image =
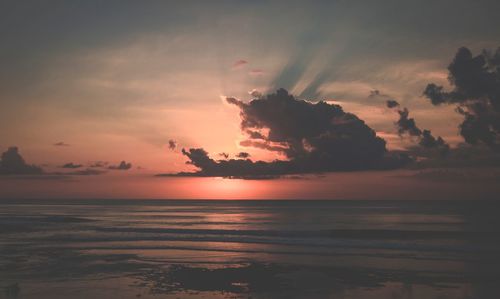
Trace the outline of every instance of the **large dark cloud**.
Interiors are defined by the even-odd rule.
[[[187,150],[183,149],[182,153],[190,159],[189,163],[201,169],[194,173],[181,173],[177,175],[240,177],[278,175],[301,173],[309,173],[348,170],[377,169],[398,167],[408,161],[407,157],[389,154],[386,149],[384,140],[376,136],[376,133],[361,120],[353,114],[345,112],[339,105],[330,104],[323,101],[316,103],[300,100],[291,95],[285,89],[280,89],[275,93],[261,98],[255,99],[247,103],[234,98],[227,98],[227,102],[240,107],[241,129],[248,135],[248,139],[240,143],[244,145],[282,152],[288,160],[276,160],[271,162],[255,161],[248,159],[234,159],[218,161],[213,160],[206,151],[200,148]]]
[[[17,147],[10,147],[2,154],[0,162],[0,175],[31,175],[42,174],[43,172],[42,168],[34,165],[30,165],[26,163],[22,156],[20,155]]]
[[[384,140],[376,136],[375,132],[353,114],[344,112],[340,106],[331,104],[321,101],[315,104],[297,99],[282,88],[275,93],[259,99],[255,99],[248,103],[232,98],[227,99],[228,103],[236,105],[240,108],[240,115],[242,119],[241,128],[245,131],[251,130],[255,132],[259,132],[266,142],[284,145],[286,149],[285,153],[289,159],[308,158],[311,162],[319,160],[323,163],[327,162],[329,168],[333,169],[340,168],[359,168],[383,157],[386,152]]]
[[[254,162],[249,159],[233,159],[216,161],[209,157],[208,153],[203,148],[192,148],[188,150],[183,149],[182,153],[190,159],[187,163],[195,166],[201,170],[194,172],[182,172],[173,175],[178,176],[215,176],[237,178],[267,178],[270,176],[278,176],[293,173],[305,172],[301,171],[298,164],[291,161],[281,161],[277,160],[272,162],[268,162],[258,161]]]
[[[457,112],[464,116],[464,120],[460,126],[460,133],[464,138],[467,143],[474,144],[482,143],[494,149],[500,149],[500,48],[493,52],[484,50],[481,54],[474,56],[469,49],[462,47],[457,52],[454,59],[448,67],[449,75],[449,81],[453,88],[451,91],[445,91],[443,87],[435,84],[428,84],[424,91],[424,95],[429,98],[434,105],[449,104],[453,104],[457,105]]]

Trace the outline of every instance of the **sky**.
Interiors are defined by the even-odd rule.
[[[470,197],[493,198],[498,189],[500,124],[500,69],[498,1],[254,1],[0,1],[0,154],[0,198],[108,198],[344,198],[438,198]]]

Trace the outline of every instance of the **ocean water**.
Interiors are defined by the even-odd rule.
[[[500,205],[494,201],[403,201],[286,201],[92,200],[82,201],[70,200],[4,201],[0,202],[0,285],[4,298],[440,298],[500,298]]]

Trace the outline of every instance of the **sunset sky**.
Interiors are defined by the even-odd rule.
[[[58,197],[91,198],[360,198],[412,198],[493,197],[500,189],[497,183],[500,176],[500,54],[499,1],[412,1],[256,1],[0,1],[0,153],[5,153],[0,164],[0,198],[37,198]]]

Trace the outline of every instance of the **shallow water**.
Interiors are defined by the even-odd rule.
[[[184,201],[97,200],[86,201],[4,201],[0,203],[0,286],[4,288],[2,295],[7,298],[247,298],[423,298],[496,298],[500,293],[500,234],[499,204],[491,201]]]

